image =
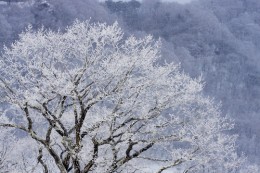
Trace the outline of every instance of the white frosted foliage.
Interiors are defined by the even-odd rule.
[[[157,64],[160,57],[160,42],[154,40],[151,35],[141,39],[133,37],[125,38],[117,23],[110,26],[102,23],[92,24],[88,21],[82,22],[77,21],[63,33],[50,31],[42,29],[34,33],[29,27],[10,48],[6,48],[1,58],[0,67],[0,85],[2,92],[1,103],[8,104],[0,117],[1,129],[10,130],[0,135],[2,139],[6,139],[17,153],[18,157],[13,157],[12,161],[16,163],[11,172],[17,172],[21,169],[34,172],[58,172],[65,173],[69,172],[82,173],[93,172],[97,173],[128,172],[161,172],[174,168],[189,172],[199,172],[204,170],[235,171],[243,164],[245,158],[239,158],[235,152],[235,144],[236,136],[226,134],[226,131],[232,129],[233,125],[232,121],[222,116],[218,105],[211,99],[202,95],[203,83],[200,79],[193,79],[179,71],[178,65],[171,63]],[[157,166],[153,169],[148,169],[152,164]],[[32,147],[28,148],[25,142],[29,142]],[[13,136],[12,140],[5,136]],[[13,154],[12,150],[9,155]]]

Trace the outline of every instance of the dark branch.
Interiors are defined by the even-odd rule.
[[[98,155],[98,150],[99,144],[96,140],[96,139],[93,138],[92,141],[94,146],[93,147],[93,152],[92,159],[88,162],[90,163],[86,164],[85,169],[84,167],[83,173],[87,173],[93,166]]]
[[[43,155],[42,152],[42,148],[39,149],[39,154],[37,158],[39,164],[40,163],[43,167],[44,173],[48,173],[49,172],[48,169],[47,165],[46,165],[42,159]]]

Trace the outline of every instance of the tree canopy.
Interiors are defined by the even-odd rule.
[[[72,26],[68,27],[64,33],[41,29],[35,32],[29,27],[10,48],[6,48],[0,60],[0,78],[2,113],[0,117],[1,136],[2,142],[12,148],[5,157],[5,161],[14,164],[12,172],[24,170],[39,172],[83,173],[92,172],[162,172],[170,168],[177,169],[183,172],[195,172],[216,170],[224,173],[235,171],[243,165],[244,158],[237,155],[235,151],[236,135],[229,135],[224,132],[233,128],[232,121],[222,116],[218,105],[210,98],[206,97],[202,94],[203,84],[200,78],[194,79],[179,71],[179,66],[174,63],[159,63],[160,55],[160,41],[156,41],[150,36],[138,39],[132,36],[125,38],[117,23],[111,24],[83,22],[76,21]],[[152,170],[149,165],[156,165]]]

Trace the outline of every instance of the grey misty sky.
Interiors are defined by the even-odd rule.
[[[174,2],[183,3],[181,4],[187,3],[192,1],[194,0],[162,0],[160,1],[167,2]],[[116,1],[131,1],[129,0],[113,0]],[[99,0],[102,1],[106,1],[104,0]],[[143,0],[138,0],[141,1]]]

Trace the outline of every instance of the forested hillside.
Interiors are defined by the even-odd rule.
[[[104,2],[99,2],[95,0],[30,0],[23,2],[12,2],[0,1],[0,45],[2,50],[4,45],[10,45],[26,27],[30,24],[34,30],[42,27],[64,31],[66,26],[72,24],[75,19],[82,21],[89,19],[93,22],[106,22],[110,24],[117,21],[127,34],[139,37],[149,34],[162,39],[162,52],[163,56],[161,61],[173,62],[180,62],[182,70],[194,78],[202,76],[205,82],[205,95],[213,96],[217,102],[222,102],[223,112],[231,117],[235,120],[236,126],[232,133],[239,133],[238,147],[239,145],[239,152],[246,152],[251,162],[260,163],[260,114],[260,11],[260,0],[200,0],[185,4],[171,3],[161,2],[157,0],[144,0],[141,2],[133,0],[128,2],[114,2],[111,0]]]

